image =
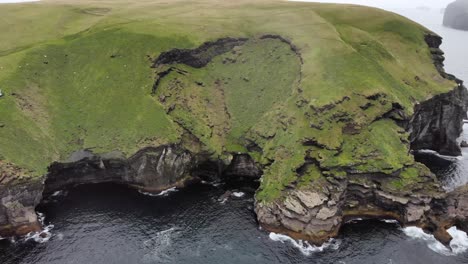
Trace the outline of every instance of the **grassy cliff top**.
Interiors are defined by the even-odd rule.
[[[407,135],[394,121],[396,107],[402,115],[411,115],[415,103],[452,89],[456,84],[442,78],[434,67],[424,36],[426,29],[398,15],[373,8],[348,5],[319,4],[273,1],[42,1],[22,4],[2,4],[0,10],[0,88],[4,94],[0,101],[0,163],[13,165],[27,175],[41,176],[52,161],[66,159],[70,153],[79,149],[90,148],[97,152],[119,150],[130,155],[143,146],[193,141],[200,142],[202,149],[222,158],[233,152],[247,152],[267,167],[259,199],[272,200],[287,186],[294,184],[307,187],[312,182],[331,173],[340,175],[349,169],[361,172],[392,172],[406,170],[415,164],[408,152]],[[228,37],[246,39],[242,43],[214,57],[202,68],[180,63],[151,67],[155,59],[163,52],[173,49],[195,49],[204,43]],[[155,79],[165,71],[164,76],[154,90]]]

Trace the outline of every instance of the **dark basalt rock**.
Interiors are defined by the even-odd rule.
[[[411,149],[416,150],[428,149],[436,151],[440,154],[454,156],[461,155],[461,150],[457,139],[463,130],[463,119],[466,119],[468,107],[468,91],[464,86],[460,86],[448,93],[438,95],[420,104],[416,105],[415,109],[415,113],[409,123],[410,140],[411,144]]]
[[[461,150],[457,140],[463,130],[463,119],[466,119],[468,107],[468,92],[462,81],[451,75],[446,73],[443,67],[444,58],[439,48],[442,43],[442,38],[436,35],[429,34],[424,38],[431,49],[434,63],[442,77],[458,82],[458,86],[448,93],[437,95],[430,99],[415,106],[414,115],[408,123],[407,128],[410,133],[411,150],[418,150],[427,149],[439,152],[440,154],[454,156],[461,155]]]
[[[261,178],[262,171],[257,165],[251,156],[247,154],[235,154],[230,164],[226,169],[223,176],[229,180],[249,179],[253,180]]]
[[[425,35],[425,41],[429,47],[430,49],[434,65],[442,77],[451,80],[455,81],[458,85],[463,85],[463,81],[457,78],[453,75],[445,72],[444,66],[445,56],[444,58],[444,53],[440,48],[440,47],[442,43],[442,37],[439,36],[431,33],[429,33]]]
[[[152,67],[158,69],[156,73],[157,77],[152,89],[152,96],[156,93],[158,87],[162,79],[169,74],[174,71],[178,72],[180,74],[186,74],[186,72],[173,66],[166,68],[164,66],[179,64],[184,64],[196,68],[200,68],[204,67],[216,56],[229,52],[236,46],[242,45],[249,39],[245,38],[231,38],[222,38],[215,41],[206,42],[194,49],[180,49],[176,48],[162,53],[153,61]]]
[[[88,151],[80,151],[71,155],[71,162],[61,163],[57,162],[52,164],[49,168],[49,172],[46,177],[44,194],[48,194],[61,189],[79,184],[111,182],[132,185],[146,190],[159,191],[181,184],[188,176],[194,165],[192,154],[186,150],[176,145],[169,145],[157,147],[148,147],[139,151],[127,159],[121,153],[115,152],[99,155],[94,154]]]
[[[214,161],[207,159],[204,161],[200,163],[199,163],[197,167],[191,173],[192,176],[209,182],[213,182],[220,181],[220,177],[223,173],[224,169],[225,171],[226,165],[220,160]]]
[[[449,4],[445,10],[443,25],[449,27],[456,29],[463,30],[468,30],[468,0],[458,0],[454,2],[450,4]]]
[[[153,67],[157,67],[161,65],[178,64],[185,64],[192,67],[197,68],[201,68],[207,65],[214,57],[227,52],[231,50],[236,46],[244,44],[248,39],[246,38],[222,38],[215,41],[203,43],[200,47],[193,49],[173,49],[169,51],[161,53],[161,54],[154,62]]]
[[[121,152],[114,152],[98,155],[86,150],[76,151],[67,162],[55,162],[49,168],[49,172],[46,176],[44,194],[47,195],[59,190],[81,184],[89,184],[109,182],[129,185],[147,191],[158,192],[173,187],[180,187],[196,179],[211,181],[219,181],[222,175],[234,180],[251,179],[259,179],[261,171],[251,157],[246,154],[235,155],[231,163],[227,165],[220,160],[210,160],[206,153],[192,153],[179,145],[164,145],[157,147],[147,147],[140,150],[127,159]]]
[[[166,189],[183,182],[185,178],[189,177],[191,171],[196,165],[194,161],[192,153],[178,146],[166,146],[162,147],[149,147],[141,150],[129,158],[130,169],[130,173],[125,176],[123,181],[131,183],[134,182],[137,186],[141,186],[147,189],[153,189],[157,190]]]

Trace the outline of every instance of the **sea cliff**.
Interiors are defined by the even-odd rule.
[[[195,1],[189,7],[181,2],[134,2],[118,1],[113,3],[71,2],[66,5],[51,1],[23,5],[21,9],[10,7],[0,10],[0,15],[13,15],[12,20],[20,30],[16,31],[1,23],[0,28],[6,37],[0,48],[0,86],[5,94],[0,100],[0,236],[22,235],[40,228],[34,210],[41,199],[59,190],[81,184],[112,182],[128,185],[141,190],[157,192],[172,187],[181,187],[198,180],[218,181],[261,180],[256,194],[255,209],[259,223],[266,229],[319,243],[337,235],[344,222],[357,218],[393,218],[405,225],[422,226],[446,243],[451,239],[444,229],[453,224],[463,228],[467,203],[452,202],[464,195],[464,188],[448,195],[443,191],[436,177],[423,165],[414,160],[412,151],[431,149],[445,155],[461,154],[457,141],[467,109],[468,96],[462,81],[444,71],[441,38],[418,24],[386,11],[359,6],[298,3],[277,1],[260,1],[253,4],[246,1],[227,2],[214,1]],[[63,27],[54,27],[54,13],[70,17]],[[30,31],[31,21],[42,24],[43,32]],[[17,19],[24,16],[31,17],[26,21]]]

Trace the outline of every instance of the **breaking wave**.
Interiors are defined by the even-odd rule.
[[[149,196],[168,196],[169,194],[173,192],[177,192],[178,191],[176,187],[173,187],[162,191],[158,193],[145,192],[140,190],[139,191],[141,194]]]
[[[235,197],[240,198],[244,196],[246,194],[243,192],[234,192],[231,194]]]
[[[44,226],[44,223],[45,217],[43,213],[37,212],[37,215],[38,221],[44,228],[40,231],[36,232],[31,232],[27,234],[24,238],[24,241],[27,241],[32,240],[38,243],[44,243],[48,241],[49,241],[52,236],[52,232],[51,231],[54,227],[54,225],[50,224],[51,225]]]
[[[450,243],[450,248],[445,246],[436,239],[433,235],[425,233],[421,228],[415,227],[406,227],[402,229],[405,234],[413,239],[422,240],[426,242],[428,247],[435,252],[447,256],[453,256],[462,253],[466,252],[468,249],[468,237],[466,233],[457,229],[456,227],[452,227],[446,231],[453,237],[452,241]]]
[[[171,263],[173,259],[168,253],[168,252],[172,245],[174,236],[176,234],[177,228],[173,227],[172,228],[158,232],[155,236],[143,242],[143,245],[149,252],[144,255],[143,261],[147,263]]]
[[[271,240],[283,243],[287,242],[289,243],[296,248],[300,250],[301,253],[307,256],[309,256],[314,253],[318,252],[322,252],[326,249],[330,248],[332,250],[336,250],[340,247],[341,241],[336,239],[331,239],[327,242],[323,244],[320,246],[316,246],[312,245],[306,241],[300,240],[296,240],[286,235],[278,234],[272,232],[268,235]]]
[[[389,224],[399,224],[399,221],[394,219],[384,219],[380,220],[382,221]]]

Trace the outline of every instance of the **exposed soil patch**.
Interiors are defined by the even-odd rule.
[[[43,132],[47,134],[47,131],[49,127],[49,117],[45,106],[46,100],[40,91],[40,87],[35,84],[27,84],[29,85],[19,92],[13,93],[12,94],[19,109],[28,117],[36,121],[36,124],[40,124],[40,127]]]
[[[223,38],[215,41],[210,42],[206,42],[199,47],[194,49],[173,49],[169,51],[161,53],[161,54],[154,62],[153,67],[155,68],[162,65],[177,64],[185,64],[192,67],[197,68],[201,68],[207,65],[214,57],[222,54],[227,52],[231,50],[236,46],[242,45],[249,39],[245,38]]]

